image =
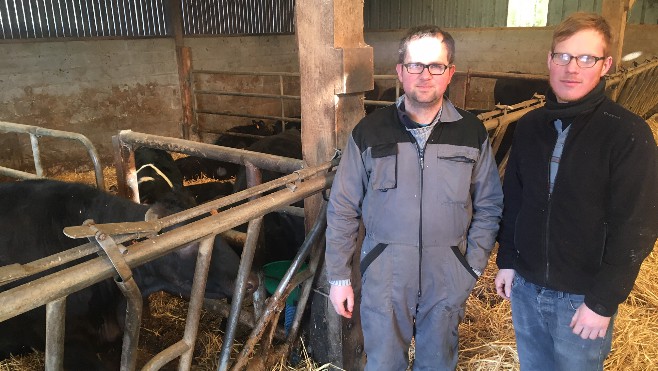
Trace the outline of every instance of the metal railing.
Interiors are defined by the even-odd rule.
[[[636,114],[643,117],[649,113],[652,109],[658,105],[658,57],[655,57],[634,67],[620,70],[619,72],[606,76],[606,93],[615,101]]]
[[[44,170],[42,166],[41,155],[39,147],[39,138],[44,136],[77,141],[85,147],[89,156],[93,163],[95,173],[97,188],[104,190],[105,186],[102,168],[98,153],[94,146],[88,138],[81,134],[70,132],[44,128],[35,126],[0,121],[0,132],[24,134],[29,134],[30,138],[33,157],[36,174],[20,171],[6,167],[0,166],[0,174],[19,179],[27,179],[40,178],[44,177]]]
[[[64,229],[67,235],[78,237],[98,236],[99,231],[107,237],[102,241],[112,240],[112,236],[117,236],[114,242],[119,243],[142,235],[144,231],[157,232],[166,227],[204,215],[209,216],[140,242],[122,247],[127,250],[122,260],[128,270],[171,252],[183,244],[202,239],[209,242],[203,243],[199,252],[185,330],[183,339],[158,354],[146,365],[144,369],[156,369],[173,359],[181,356],[180,369],[189,369],[200,317],[200,312],[214,236],[253,219],[274,211],[310,196],[330,187],[334,173],[329,171],[336,165],[335,161],[312,168],[302,169],[292,174],[272,181],[152,222],[97,224],[93,226],[75,226]],[[46,370],[60,369],[62,364],[65,299],[69,294],[121,273],[107,258],[109,253],[34,280],[26,284],[0,292],[0,322],[45,304],[48,308],[47,331],[48,344],[46,348]],[[136,304],[126,317],[126,332],[122,354],[122,369],[134,369],[136,348],[142,307]],[[266,197],[258,198],[217,213],[216,210],[265,192],[271,192],[283,185],[293,185],[271,193]],[[255,250],[255,244],[247,243],[239,271],[249,272],[252,260],[244,258]],[[244,293],[245,274],[239,274],[233,301],[239,302]],[[97,237],[96,243],[87,244],[84,255],[93,254],[105,246]],[[230,311],[229,323],[238,323],[239,309]],[[70,254],[79,257],[81,246],[57,255]],[[0,277],[6,277],[5,267],[0,267]],[[16,272],[16,266],[9,266],[10,272]],[[45,259],[55,261],[59,256],[53,256]],[[253,234],[251,240],[255,242],[258,234]],[[299,284],[298,279],[291,284]],[[56,265],[49,264],[48,269]],[[131,301],[137,303],[137,298]]]
[[[134,132],[125,129],[114,138],[115,154],[120,154],[116,159],[118,175],[119,190],[135,200],[139,199],[134,161],[134,148],[144,146],[246,165],[247,189],[214,201],[209,202],[188,210],[184,218],[191,218],[201,216],[211,211],[224,208],[284,186],[293,191],[298,187],[323,177],[322,188],[314,188],[314,194],[330,186],[334,173],[326,173],[338,164],[337,159],[313,168],[304,168],[304,164],[301,160],[190,141]],[[245,294],[246,282],[257,246],[262,220],[261,216],[269,212],[285,210],[290,213],[288,205],[280,204],[277,207],[253,214],[246,233],[243,250],[220,357],[220,370],[229,369],[230,354],[241,313],[242,302]],[[280,285],[281,291],[277,291],[266,307],[264,295],[254,294],[254,312],[257,322],[250,343],[253,347],[243,351],[234,368],[239,367],[252,354],[254,341],[259,341],[268,325],[272,328],[267,341],[271,343],[278,321],[279,311],[271,308],[281,305],[290,293],[300,282],[314,277],[319,262],[315,262],[308,271],[291,282],[287,275]],[[155,357],[143,368],[154,369],[176,357],[186,349],[179,342]],[[305,259],[318,237],[315,231],[304,243],[290,269],[290,276],[299,268],[299,261]],[[260,168],[283,173],[293,173],[260,185]],[[183,221],[180,217],[172,216],[163,219],[158,229]],[[289,352],[295,337],[292,333],[286,339],[287,347],[282,351]],[[298,326],[302,316],[298,316],[292,326]],[[224,237],[229,230],[224,228],[220,234]],[[288,203],[300,201],[311,193]],[[324,221],[324,211],[317,218]],[[185,356],[181,361],[189,362]],[[242,206],[232,206],[232,210]],[[267,197],[273,197],[276,193]]]
[[[289,77],[299,79],[299,73],[279,72],[245,72],[225,71],[193,70],[190,73],[191,89],[193,104],[193,113],[198,132],[221,133],[211,129],[202,127],[199,122],[199,114],[241,117],[257,119],[280,120],[285,124],[287,122],[293,122],[298,123],[302,121],[299,117],[291,117],[287,116],[285,102],[290,100],[301,102],[300,96],[285,94],[284,78]],[[197,88],[197,77],[202,75],[244,76],[265,76],[278,77],[278,82],[279,94],[257,93],[249,93],[237,91],[231,91],[212,89],[201,89]],[[199,109],[198,104],[199,98],[203,96],[226,96],[241,97],[260,98],[274,100],[278,100],[280,105],[279,115],[261,115],[244,112],[239,112],[227,110],[207,109]]]

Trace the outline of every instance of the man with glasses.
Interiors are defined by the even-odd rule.
[[[605,81],[603,77],[613,64],[608,49],[612,35],[608,23],[597,14],[575,13],[554,29],[552,48],[547,57],[550,87],[545,106],[526,114],[518,123],[504,179],[505,204],[497,257],[498,272],[495,282],[497,293],[510,301],[521,370],[602,370],[604,361],[611,349],[613,319],[619,304],[625,300],[633,286],[642,262],[652,250],[658,234],[658,177],[656,144],[648,125],[639,117],[604,96]]]
[[[475,116],[454,106],[444,95],[454,71],[454,39],[436,26],[422,26],[410,30],[400,42],[399,59],[396,70],[405,92],[394,104],[371,113],[355,126],[348,140],[332,187],[327,216],[328,223],[326,259],[331,301],[338,314],[351,319],[355,301],[351,281],[351,263],[356,247],[360,220],[365,225],[365,237],[359,252],[362,284],[360,309],[368,370],[406,370],[409,361],[407,355],[411,340],[415,336],[414,370],[454,370],[457,364],[458,324],[464,313],[464,304],[478,277],[484,269],[494,244],[502,209],[502,190],[486,129]]]

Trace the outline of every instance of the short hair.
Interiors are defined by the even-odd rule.
[[[604,40],[604,56],[608,56],[609,46],[611,44],[612,36],[611,28],[607,21],[601,16],[595,13],[590,13],[578,12],[572,14],[561,22],[554,30],[551,51],[554,51],[556,44],[565,40],[582,30],[588,30],[590,29],[596,31],[602,35]]]
[[[398,63],[402,64],[406,55],[408,43],[413,40],[414,40],[426,37],[435,37],[442,36],[442,43],[446,46],[448,59],[448,63],[452,64],[454,60],[455,50],[455,42],[451,35],[447,32],[442,30],[437,26],[433,25],[423,25],[410,28],[404,37],[400,40],[399,49],[399,56]]]

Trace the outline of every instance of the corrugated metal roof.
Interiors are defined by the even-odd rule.
[[[364,26],[366,30],[379,30],[402,29],[424,24],[434,24],[440,27],[451,28],[505,27],[507,22],[508,0],[365,0],[364,9]],[[561,22],[565,17],[574,12],[581,11],[601,13],[603,0],[550,0],[549,4],[547,25],[552,26]],[[658,0],[637,0],[629,13],[628,24],[658,24]]]
[[[364,6],[364,27],[368,30],[404,29],[414,26],[425,24],[434,24],[440,27],[450,28],[483,27],[505,27],[507,17],[507,0],[416,0],[409,1],[399,0],[366,0]]]

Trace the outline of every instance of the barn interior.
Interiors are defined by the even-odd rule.
[[[0,181],[9,182],[19,178],[44,177],[86,182],[138,201],[134,150],[140,146],[164,149],[178,158],[196,155],[294,174],[306,168],[308,180],[333,168],[332,160],[350,130],[364,114],[364,106],[383,106],[395,98],[383,94],[397,89],[395,70],[398,41],[408,27],[432,22],[449,31],[456,40],[456,73],[448,94],[458,107],[479,112],[490,132],[504,168],[505,128],[522,114],[543,104],[542,91],[532,91],[529,97],[502,105],[493,97],[496,80],[507,78],[528,81],[546,81],[546,56],[554,26],[574,11],[592,11],[605,15],[619,36],[614,43],[615,71],[610,74],[607,93],[648,121],[658,142],[658,4],[652,0],[545,0],[520,2],[511,0],[310,1],[162,1],[123,2],[21,0],[0,4],[0,48],[5,56],[0,59]],[[249,294],[231,303],[204,303],[201,328],[211,333],[239,333],[220,340],[199,332],[191,368],[262,369],[334,369],[357,370],[364,366],[359,322],[338,319],[325,296],[328,289],[321,267],[322,237],[316,237],[302,258],[313,268],[304,276],[287,277],[295,283],[305,282],[306,311],[292,340],[281,336],[285,294],[279,291],[271,317],[251,314],[250,321],[226,320],[238,305],[253,306]],[[508,304],[496,298],[492,283],[496,265],[491,262],[469,300],[462,329],[459,370],[519,369]],[[657,261],[655,251],[646,261],[631,296],[620,310],[611,357],[606,362],[606,369],[644,370],[658,368],[658,311]],[[213,143],[232,129],[258,122],[270,127],[300,127],[303,161],[213,148]],[[307,189],[309,182],[292,175],[276,184],[299,193],[269,204],[254,204],[230,223],[208,218],[204,228],[216,234],[303,199],[304,210],[286,209],[304,216],[307,233],[312,231],[323,205],[321,190],[327,187],[327,177]],[[175,342],[184,336],[187,301],[155,295],[148,327],[153,317],[173,317],[179,324],[160,324],[141,332],[150,343]],[[50,368],[40,352],[38,361],[2,360],[1,370]],[[197,216],[225,210],[232,204],[218,199],[198,209]],[[253,187],[266,180],[247,170],[247,183]],[[165,341],[158,335],[173,328],[180,331]],[[63,132],[79,135],[74,142],[56,137]],[[150,360],[140,354],[136,366],[142,367]],[[234,234],[245,244],[250,234]],[[203,183],[210,179],[203,177],[186,183]],[[148,352],[152,357],[170,344]],[[171,302],[180,302],[176,308],[166,309]],[[177,362],[162,363],[164,369]],[[247,191],[243,199],[255,196]]]

